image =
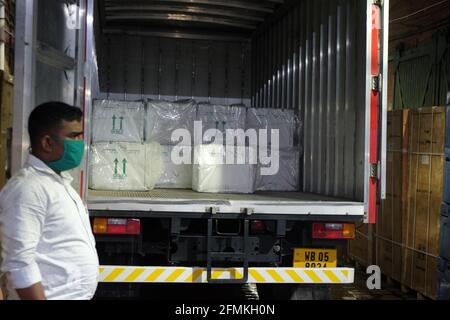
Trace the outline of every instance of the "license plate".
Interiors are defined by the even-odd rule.
[[[299,248],[295,248],[294,251],[294,268],[337,268],[337,250],[333,249],[319,249]]]

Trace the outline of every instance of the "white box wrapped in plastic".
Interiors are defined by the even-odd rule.
[[[142,142],[144,137],[144,122],[145,108],[143,102],[136,102],[112,100],[95,100],[93,106],[92,129],[92,138],[93,142]]]
[[[145,183],[145,145],[142,143],[116,142],[110,143],[96,143],[91,146],[90,165],[90,181],[89,188],[99,190],[117,190],[140,191],[144,191],[148,189]]]
[[[160,179],[164,171],[163,148],[159,143],[155,142],[146,142],[145,145],[145,152],[146,156],[145,163],[145,184],[146,188],[150,190],[154,189],[157,183]]]
[[[236,148],[243,151],[243,155],[236,157],[234,164],[228,164],[226,154],[230,155],[232,151],[225,146],[216,144],[200,145],[195,147],[194,158],[192,188],[197,192],[210,193],[244,193],[246,194],[255,192],[255,181],[257,168],[256,161],[256,152],[254,148]],[[254,164],[249,154],[253,153]]]
[[[279,150],[279,161],[278,172],[273,175],[261,175],[261,167],[267,167],[270,165],[262,165],[260,162],[256,180],[256,191],[299,191],[299,177],[300,155],[300,148],[290,148],[288,149]]]
[[[226,143],[225,139],[226,129],[241,129],[245,130],[246,116],[246,108],[242,106],[233,106],[215,105],[202,103],[198,105],[197,120],[202,122],[203,130],[203,143],[207,143],[214,142],[214,135],[208,134],[205,132],[209,129],[216,129],[223,133],[224,144]]]
[[[294,139],[297,128],[300,123],[293,110],[272,109],[266,108],[251,108],[247,110],[246,129],[253,129],[257,130],[264,129],[268,130],[266,141],[258,139],[258,145],[272,145],[271,136],[271,130],[279,130],[279,149],[291,148],[294,147]],[[252,143],[250,145],[255,146]]]
[[[156,188],[177,189],[192,189],[192,147],[188,146],[162,146],[162,156],[163,168],[161,177],[156,184]],[[183,161],[185,159],[188,161]]]
[[[155,141],[163,145],[175,145],[179,143],[176,141],[172,141],[172,132],[178,129],[184,129],[188,130],[191,136],[191,141],[183,141],[183,145],[191,145],[193,137],[193,130],[197,106],[195,100],[186,100],[173,102],[151,100],[147,102],[146,127],[146,141]]]

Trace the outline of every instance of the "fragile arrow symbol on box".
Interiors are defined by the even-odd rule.
[[[125,159],[124,158],[122,162],[123,164],[123,174],[126,175],[126,168],[127,160]]]
[[[114,114],[112,118],[113,122],[113,126],[112,130],[115,130],[116,120],[117,118]]]
[[[123,123],[124,117],[120,117],[119,120],[120,118],[120,129],[118,130],[122,130],[123,128]]]
[[[115,167],[114,172],[115,175],[117,175],[118,168],[118,164],[119,162],[117,158],[114,160]]]

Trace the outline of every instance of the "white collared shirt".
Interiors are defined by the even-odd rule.
[[[90,224],[88,212],[77,192],[71,186],[72,178],[69,173],[63,172],[59,176],[43,162],[31,154],[26,164],[7,184],[0,193],[0,231],[3,261],[1,270],[6,273],[9,299],[19,299],[15,289],[27,288],[41,281],[48,299],[68,300],[77,299],[91,299],[97,289],[99,264],[95,243]]]

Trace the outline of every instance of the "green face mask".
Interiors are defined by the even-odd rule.
[[[83,157],[84,153],[84,149],[85,145],[83,140],[63,140],[64,144],[64,153],[61,159],[53,162],[47,163],[48,166],[55,171],[60,172],[67,171],[75,168],[79,166]]]

